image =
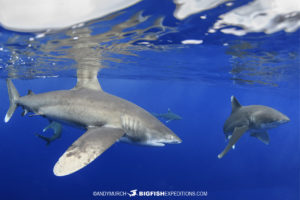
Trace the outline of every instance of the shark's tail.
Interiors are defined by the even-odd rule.
[[[4,122],[7,123],[10,119],[15,111],[17,107],[17,106],[16,102],[19,97],[20,97],[18,92],[10,79],[7,79],[6,81],[7,85],[9,98],[10,104],[9,110],[8,111],[5,117]]]

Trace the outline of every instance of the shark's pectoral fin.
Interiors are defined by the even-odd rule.
[[[229,139],[233,136],[231,135],[229,135],[225,141],[226,142],[227,140],[231,140]],[[236,144],[232,145],[232,149],[234,150],[235,149],[235,145]]]
[[[255,137],[261,141],[265,144],[268,145],[269,143],[269,136],[267,132],[265,131],[261,132],[251,132],[251,133],[250,135],[254,137]]]
[[[164,122],[168,123],[172,121],[172,119],[171,119]]]
[[[55,165],[53,171],[56,176],[63,176],[68,175],[75,172],[84,167],[94,160],[113,144],[120,138],[124,135],[124,131],[121,129],[101,127],[97,128],[91,128],[71,145],[63,155],[59,159]]]
[[[248,126],[242,126],[240,127],[236,127],[233,132],[232,136],[229,141],[229,142],[226,147],[223,151],[223,152],[218,155],[218,157],[219,159],[223,157],[232,147],[239,139],[248,129]]]

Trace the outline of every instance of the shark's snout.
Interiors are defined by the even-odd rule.
[[[286,123],[290,121],[290,118],[288,116],[284,115],[280,121],[280,123]]]
[[[164,143],[174,144],[178,144],[182,142],[182,141],[179,137],[174,134],[175,135],[169,135],[167,142]]]

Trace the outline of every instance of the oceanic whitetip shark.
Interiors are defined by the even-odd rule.
[[[48,125],[48,126],[43,129],[43,132],[47,131],[49,128],[53,129],[54,133],[51,137],[47,137],[40,134],[37,134],[35,135],[42,139],[45,140],[47,145],[48,145],[52,142],[60,138],[61,137],[62,129],[62,125],[60,123],[53,121]]]
[[[20,106],[24,108],[25,112],[31,112],[35,115],[40,115],[47,118],[51,121],[61,122],[81,127],[88,130],[74,142],[59,159],[55,165],[53,171],[56,176],[64,176],[76,172],[93,161],[118,140],[138,144],[156,146],[163,146],[167,143],[181,143],[181,139],[157,119],[145,110],[138,106],[128,101],[104,92],[101,88],[97,78],[98,70],[77,69],[77,83],[76,87],[70,90],[61,90],[38,94],[31,94],[21,97],[10,79],[7,80],[8,94],[9,92],[10,107],[5,117],[5,122],[9,121],[17,107]]]
[[[152,113],[155,117],[165,119],[167,124],[169,122],[170,122],[174,120],[181,120],[182,118],[182,117],[172,112],[170,108],[168,108],[168,112],[166,113]]]
[[[270,107],[265,106],[261,105],[256,105],[242,106],[234,96],[232,96],[231,99],[232,110],[231,114],[224,124],[223,131],[227,139],[229,139],[229,142],[223,152],[218,155],[218,158],[222,158],[230,149],[234,147],[235,144],[243,134],[249,131],[251,136],[255,137],[260,140],[265,144],[269,144],[269,136],[267,132],[268,129],[277,127],[281,124],[289,122],[291,120],[287,116],[280,112]]]

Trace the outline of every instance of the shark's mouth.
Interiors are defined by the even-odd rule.
[[[147,141],[151,144],[153,144],[153,146],[165,146],[165,144],[178,144],[182,142],[180,139],[176,140],[178,139],[174,139],[172,140],[155,140]]]
[[[146,143],[150,146],[154,146],[161,147],[165,146],[165,144],[160,142],[148,142]]]
[[[174,141],[176,140],[172,141],[162,141],[158,140],[160,141],[149,141],[145,142],[146,145],[153,146],[163,147],[164,146],[167,144],[178,144],[182,142],[180,141]]]
[[[286,122],[281,121],[283,122],[279,121],[277,121],[275,122],[261,124],[261,128],[264,129],[268,129],[275,128],[284,123]]]
[[[161,140],[134,140],[130,137],[129,137],[126,135],[124,135],[119,141],[127,143],[135,144],[139,145],[150,146],[162,147],[166,145],[167,144],[178,144],[182,142],[180,141],[174,140],[170,141],[166,140],[159,139]]]

